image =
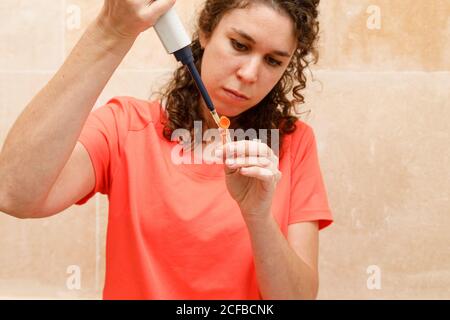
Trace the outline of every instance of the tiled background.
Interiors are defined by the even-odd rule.
[[[310,81],[305,92],[307,99],[302,109],[312,111],[304,120],[314,127],[318,142],[322,169],[336,223],[321,233],[320,265],[321,283],[319,299],[450,299],[450,293],[450,146],[450,0],[321,0],[321,18],[320,63],[312,68],[314,81]],[[0,298],[100,299],[103,284],[104,266],[104,243],[107,218],[107,199],[103,196],[95,196],[83,207],[73,207],[54,217],[36,221],[21,221],[0,214]],[[16,118],[30,100],[54,74],[86,28],[99,11],[103,0],[1,0],[0,5],[0,147]],[[153,32],[149,30],[140,37],[97,101],[96,108],[116,95],[129,95],[145,99],[161,82],[175,65],[173,57],[167,55]],[[187,27],[192,30],[196,13],[202,1],[178,0],[176,7]],[[379,270],[380,288],[373,288],[367,284],[373,276],[371,266]],[[80,271],[80,288],[68,286],[73,278],[72,265]],[[370,27],[379,12],[380,29]]]

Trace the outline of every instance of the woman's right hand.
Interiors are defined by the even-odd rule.
[[[98,18],[105,30],[120,38],[126,39],[135,38],[142,32],[152,27],[164,13],[165,13],[175,4],[176,0],[105,0],[102,10],[99,15]]]

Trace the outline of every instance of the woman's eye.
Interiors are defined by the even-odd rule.
[[[232,46],[238,51],[244,51],[248,49],[246,46],[237,41],[233,39],[231,39]]]
[[[231,42],[234,49],[241,52],[247,51],[249,48],[245,45],[241,43],[234,39],[231,39]],[[266,60],[269,65],[275,67],[283,65],[281,64],[283,63],[270,57],[269,56]]]
[[[268,59],[267,57],[267,61],[269,65],[274,66],[280,66],[282,63],[279,61],[269,57]]]

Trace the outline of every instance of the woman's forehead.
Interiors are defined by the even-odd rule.
[[[267,5],[259,4],[257,5],[251,5],[245,8],[239,8],[231,10],[223,16],[217,28],[224,32],[229,32],[239,30],[250,36],[257,43],[270,43],[279,49],[283,49],[290,52],[295,50],[297,43],[294,28],[294,24],[291,17],[276,10]]]

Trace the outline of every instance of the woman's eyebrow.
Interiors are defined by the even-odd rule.
[[[232,30],[238,34],[243,38],[247,40],[253,44],[256,44],[256,41],[249,35],[243,31],[235,28],[233,26]],[[274,50],[272,53],[275,55],[286,57],[290,57],[290,54],[287,52],[278,50]]]

